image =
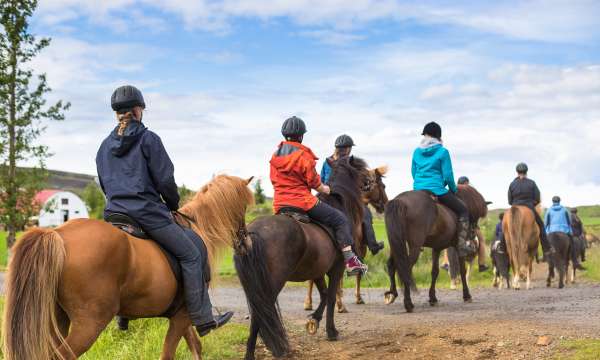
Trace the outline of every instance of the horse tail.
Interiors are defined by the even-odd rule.
[[[522,278],[526,276],[528,270],[527,267],[528,262],[527,259],[528,254],[527,251],[527,244],[523,235],[524,231],[523,226],[524,226],[523,217],[519,208],[514,206],[511,209],[511,229],[512,245],[511,243],[512,253],[516,260],[517,269],[512,270]]]
[[[249,232],[252,241],[250,246],[245,247],[245,254],[235,254],[234,260],[237,273],[247,298],[248,305],[252,321],[257,323],[259,329],[259,333],[266,347],[272,352],[274,357],[279,357],[283,356],[289,352],[289,344],[285,328],[284,327],[277,299],[277,294],[271,283],[271,277],[266,265],[266,254],[264,248],[264,239],[256,232]]]
[[[64,358],[58,351],[60,345],[68,347],[59,329],[56,312],[58,304],[58,287],[66,256],[63,239],[56,231],[36,228],[25,233],[19,241],[14,245],[6,279],[6,293],[2,327],[3,339],[3,353],[6,360]]]
[[[411,272],[406,237],[406,215],[407,209],[405,204],[398,199],[394,199],[389,201],[385,208],[385,222],[388,240],[390,245],[391,253],[397,268],[400,277],[405,287],[413,287],[412,270]]]

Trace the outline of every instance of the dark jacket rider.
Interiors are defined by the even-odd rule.
[[[535,182],[527,177],[528,167],[525,163],[520,163],[515,167],[518,175],[509,186],[508,195],[508,199],[509,205],[520,205],[529,208],[533,213],[540,232],[540,239],[544,256],[547,260],[549,254],[553,254],[555,251],[551,244],[547,241],[547,236],[543,220],[536,210],[535,208],[541,201],[540,191]]]
[[[207,262],[207,253],[202,240],[193,230],[182,228],[174,222],[171,212],[179,209],[179,198],[177,186],[174,179],[174,167],[158,135],[146,128],[142,122],[143,111],[145,104],[142,94],[137,88],[128,85],[116,88],[111,98],[111,105],[116,114],[119,123],[116,127],[102,143],[96,157],[96,163],[100,184],[107,200],[105,211],[105,216],[111,213],[121,213],[129,216],[138,222],[151,238],[176,257],[182,267],[183,284],[186,307],[192,323],[201,337],[228,322],[234,313],[230,312],[214,317],[202,266]]]

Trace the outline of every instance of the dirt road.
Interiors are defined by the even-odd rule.
[[[328,342],[324,336],[324,321],[315,337],[305,334],[304,327],[308,313],[302,310],[305,290],[297,287],[286,288],[279,299],[294,351],[290,358],[299,359],[523,359],[541,359],[555,357],[560,339],[600,338],[600,284],[578,283],[561,290],[554,288],[546,288],[544,282],[538,279],[533,290],[519,290],[474,289],[472,293],[474,301],[468,304],[463,303],[460,291],[439,290],[440,305],[436,307],[430,307],[427,302],[427,290],[423,289],[413,298],[416,308],[414,313],[407,315],[400,300],[391,305],[383,305],[383,289],[364,289],[363,294],[367,305],[354,305],[352,291],[346,291],[345,298],[350,314],[336,314],[336,323],[342,337],[336,342]],[[247,309],[242,291],[238,288],[218,288],[214,294],[215,305],[237,310],[236,319],[240,322],[246,322]],[[550,341],[549,345],[535,345],[541,336],[546,336]],[[268,353],[261,347],[257,353],[260,359],[270,359]]]

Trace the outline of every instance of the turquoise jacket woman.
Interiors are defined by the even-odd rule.
[[[452,165],[449,152],[442,144],[441,140],[431,137],[425,137],[418,148],[413,152],[412,167],[412,176],[414,180],[414,190],[427,190],[438,196],[445,195],[450,191],[453,193],[457,193],[457,186],[454,179]]]

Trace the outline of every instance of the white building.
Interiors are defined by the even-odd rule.
[[[89,218],[87,208],[84,202],[75,194],[71,192],[51,189],[41,191],[36,195],[35,200],[40,204],[41,208],[38,220],[39,227],[55,227],[61,225],[71,219],[82,218]]]

